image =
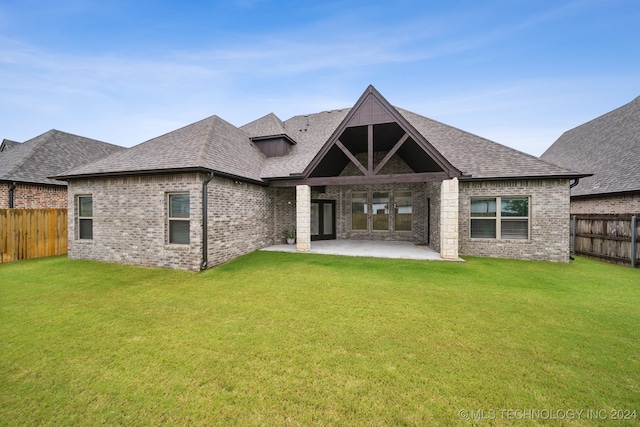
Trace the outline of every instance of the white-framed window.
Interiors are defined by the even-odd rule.
[[[85,240],[93,240],[93,210],[92,195],[82,195],[77,197],[78,220],[77,225],[78,234],[78,239]]]
[[[169,193],[167,196],[167,205],[168,219],[167,223],[168,229],[167,234],[168,236],[168,244],[190,244],[190,195],[187,193]]]
[[[470,209],[470,230],[471,238],[500,239],[509,240],[513,239],[524,240],[529,239],[529,202],[530,198],[527,196],[517,196],[513,197],[487,197],[471,198]]]

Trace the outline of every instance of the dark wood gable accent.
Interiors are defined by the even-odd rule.
[[[271,186],[286,186],[304,184],[317,186],[377,183],[394,183],[439,181],[460,176],[460,172],[443,157],[373,86],[369,86],[328,140],[298,179],[282,181],[272,181]],[[394,155],[399,155],[415,173],[391,174],[379,174]],[[361,175],[349,176],[337,176],[349,163],[353,164]],[[374,152],[388,152],[376,166],[374,163]],[[359,161],[356,154],[366,155],[366,162]]]

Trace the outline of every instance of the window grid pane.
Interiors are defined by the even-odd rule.
[[[501,220],[501,239],[528,239],[528,220],[514,220],[511,219],[507,220]]]
[[[471,217],[496,217],[496,198],[478,198],[471,200]]]
[[[367,230],[367,193],[363,192],[353,192],[352,195],[352,230]]]
[[[518,197],[516,198],[501,198],[501,216],[516,217],[528,217],[528,197]]]
[[[190,203],[190,198],[188,194],[170,194],[169,197],[169,218],[189,218],[190,212],[189,201]]]
[[[471,238],[489,238],[496,239],[496,221],[493,219],[471,219]]]
[[[373,195],[372,214],[373,216],[373,230],[378,231],[387,231],[389,228],[389,192],[374,192]]]
[[[182,220],[169,220],[169,243],[176,244],[190,244],[189,230],[190,222]]]
[[[79,196],[78,199],[78,206],[79,210],[78,213],[79,217],[84,217],[89,218],[93,216],[92,211],[92,196]]]

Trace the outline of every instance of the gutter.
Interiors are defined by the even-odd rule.
[[[202,191],[202,225],[203,229],[202,236],[202,263],[200,267],[201,271],[205,270],[208,264],[208,231],[207,233],[208,225],[208,208],[207,210],[208,203],[208,199],[207,190],[209,182],[214,178],[214,172],[210,171],[207,179],[203,182]]]
[[[570,183],[570,189],[571,189],[578,185],[580,181],[580,177],[576,177],[575,179],[574,177],[574,182]]]
[[[14,180],[11,185],[9,189],[9,208],[14,208],[14,198],[15,190],[17,186],[17,184]]]

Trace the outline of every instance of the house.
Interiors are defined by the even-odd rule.
[[[561,166],[592,173],[593,176],[582,178],[579,185],[571,190],[571,214],[640,214],[640,96],[629,103],[566,132],[542,155],[541,159]]]
[[[213,116],[55,177],[69,181],[69,258],[196,270],[214,266],[247,253],[282,241],[282,230],[297,227],[297,251],[306,252],[316,239],[394,240],[427,243],[444,257],[456,259],[460,254],[568,262],[569,258],[569,183],[584,176],[488,140],[391,105],[372,85],[368,87],[352,108],[296,116],[284,121],[271,113],[239,128]]]
[[[66,182],[48,178],[48,177],[99,159],[125,148],[103,142],[55,130],[51,130],[23,143],[13,141],[5,139],[0,146],[0,208],[67,208],[67,189]]]

